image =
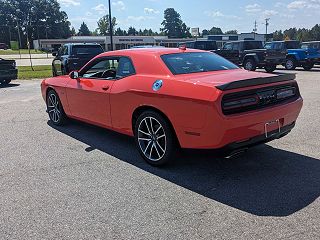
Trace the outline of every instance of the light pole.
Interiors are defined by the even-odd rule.
[[[110,50],[113,51],[113,28],[112,23],[111,8],[111,0],[108,0],[109,8],[109,26],[110,42],[111,46]]]

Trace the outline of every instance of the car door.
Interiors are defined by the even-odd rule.
[[[79,79],[70,79],[67,85],[67,93],[68,103],[72,117],[105,127],[111,127],[110,106],[110,91],[116,78],[116,72],[118,65],[119,57],[102,57],[94,60],[79,72]]]

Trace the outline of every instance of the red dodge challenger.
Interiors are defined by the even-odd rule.
[[[251,146],[280,138],[289,133],[294,126],[303,104],[297,83],[294,75],[276,75],[264,73],[252,72],[240,69],[235,65],[214,53],[190,49],[146,48],[115,51],[100,54],[88,63],[79,71],[71,72],[69,76],[62,76],[46,79],[41,84],[42,94],[47,106],[47,111],[52,124],[61,125],[69,118],[75,119],[123,133],[134,137],[141,156],[149,163],[153,165],[161,165],[173,159],[173,155],[179,148],[206,149],[223,149],[231,154],[235,154]]]

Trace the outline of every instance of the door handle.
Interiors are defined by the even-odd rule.
[[[109,90],[110,86],[104,86],[103,85],[102,90],[106,91]]]

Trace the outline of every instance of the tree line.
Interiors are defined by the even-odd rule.
[[[90,35],[109,35],[109,16],[106,15],[100,18],[97,23],[98,28],[91,32],[86,23],[84,21],[77,31],[72,27],[65,12],[61,10],[58,0],[25,0],[21,1],[11,0],[0,0],[0,42],[9,44],[10,40],[16,40],[21,39],[21,47],[24,48],[30,43],[31,47],[34,39],[49,39],[66,38],[77,35],[81,36]],[[122,29],[117,26],[117,19],[113,17],[111,23],[113,27],[113,34],[119,36],[167,36],[170,38],[191,38],[190,29],[182,19],[180,14],[174,8],[167,8],[164,12],[164,19],[161,23],[161,27],[159,33],[150,29],[137,29],[132,26],[127,29]],[[320,40],[320,24],[316,24],[313,28],[309,29],[303,28],[291,28],[283,31],[279,30],[273,33],[274,40],[280,40],[291,39],[303,41]],[[210,29],[203,29],[200,36],[230,34],[238,34],[237,30],[231,30],[224,32],[218,27],[213,27]]]

